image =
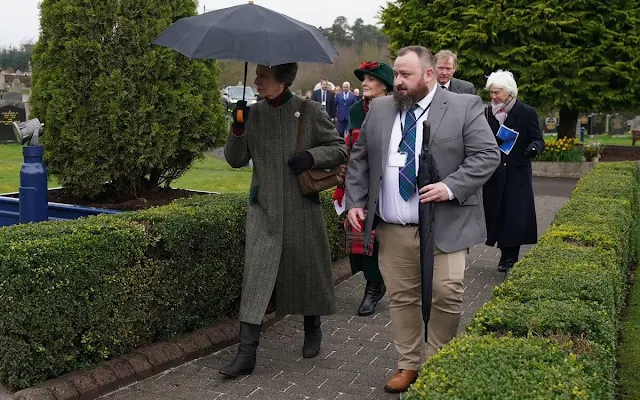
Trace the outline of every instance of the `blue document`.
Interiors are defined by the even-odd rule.
[[[501,125],[496,136],[502,139],[503,143],[499,145],[500,150],[504,153],[508,155],[513,148],[517,139],[520,133],[503,125]]]

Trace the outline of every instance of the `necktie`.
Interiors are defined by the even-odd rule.
[[[324,103],[326,102],[326,91],[322,91],[322,96],[321,100],[323,104]]]
[[[445,90],[448,90],[446,86],[442,85],[440,87]]]
[[[416,135],[417,127],[415,111],[419,107],[415,104],[405,116],[401,142],[399,151],[408,155],[404,167],[399,168],[399,193],[406,202],[414,195],[417,189],[415,154]]]

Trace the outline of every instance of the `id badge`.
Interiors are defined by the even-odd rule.
[[[391,153],[389,157],[389,161],[388,163],[390,167],[403,167],[406,165],[407,157],[407,153]]]

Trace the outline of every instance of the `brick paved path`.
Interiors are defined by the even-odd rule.
[[[287,316],[262,335],[258,355],[258,365],[252,375],[234,380],[223,380],[217,370],[234,358],[237,345],[163,373],[104,397],[111,400],[157,400],[180,399],[198,400],[267,399],[273,400],[304,399],[350,400],[367,399],[397,399],[398,395],[387,394],[382,388],[396,368],[397,354],[394,347],[386,298],[378,305],[377,314],[369,317],[354,316],[362,296],[364,278],[359,274],[337,286],[339,314],[323,318],[323,345],[320,355],[313,359],[302,359],[301,354],[303,337],[302,316]],[[503,274],[497,273],[498,250],[481,245],[472,248],[468,256],[465,277],[465,302],[460,331],[462,331],[479,307],[490,298],[492,288],[503,280]],[[548,227],[558,209],[567,201],[566,197],[536,196],[539,234]],[[522,248],[521,257],[530,248]]]

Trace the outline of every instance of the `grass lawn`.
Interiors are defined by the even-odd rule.
[[[619,372],[620,400],[640,400],[640,381],[638,373],[640,369],[640,278],[636,270],[636,278],[630,294],[629,301],[623,322],[622,329],[622,340],[618,350],[618,362],[620,366]]]
[[[217,159],[212,156],[207,154],[204,160],[197,161],[185,175],[172,184],[172,187],[184,189],[194,189],[206,191],[225,192],[248,192],[252,176],[251,168],[245,167],[246,168],[235,169],[231,167],[224,161]]]
[[[615,136],[605,135],[595,135],[593,138],[587,137],[584,138],[587,143],[592,142],[598,142],[603,145],[632,146],[632,134],[626,135],[619,135]],[[543,137],[546,139],[555,139],[557,135],[547,135]],[[640,142],[636,145],[640,147]]]
[[[210,155],[206,155],[204,160],[197,161],[189,171],[171,186],[178,188],[222,192],[248,192],[251,178],[251,168],[232,169],[226,162],[217,159]],[[0,193],[14,192],[18,190],[20,169],[23,162],[21,147],[17,144],[0,144]],[[50,177],[49,187],[59,186],[55,179]]]

